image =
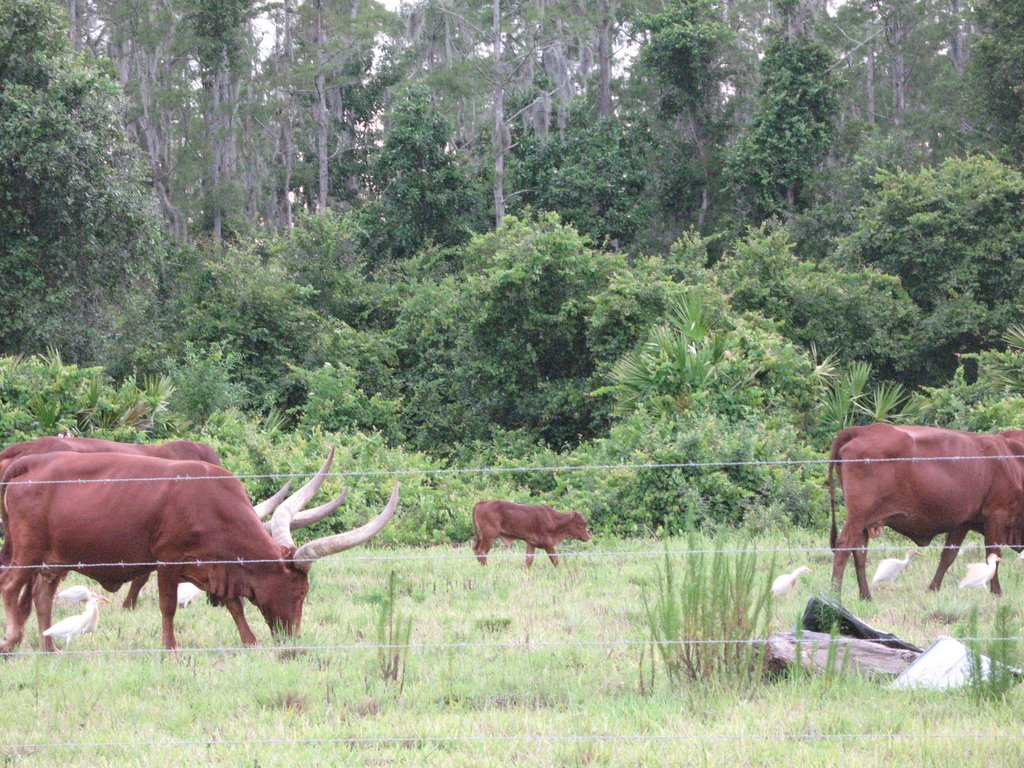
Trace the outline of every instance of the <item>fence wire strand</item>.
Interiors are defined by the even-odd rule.
[[[357,737],[274,739],[268,738],[74,742],[12,742],[0,745],[0,750],[111,749],[215,747],[220,746],[346,745],[357,746],[406,746],[461,743],[467,744],[511,743],[525,741],[572,742],[748,742],[752,741],[775,742],[830,742],[860,740],[867,741],[887,741],[925,739],[929,741],[994,739],[1001,743],[1007,740],[1024,740],[1024,733],[991,732],[978,731],[963,733],[916,733],[894,732],[840,733],[685,733],[663,734],[638,733],[628,734],[571,734],[529,733],[510,735]]]
[[[876,543],[873,547],[837,547],[818,546],[702,548],[639,550],[569,550],[556,552],[559,558],[630,558],[716,554],[725,555],[798,553],[802,555],[828,554],[863,551],[873,554],[906,550],[908,546],[895,543]],[[243,558],[222,559],[167,561],[119,561],[92,563],[77,562],[73,563],[15,564],[0,566],[0,570],[37,570],[42,571],[73,570],[87,574],[89,569],[129,568],[133,569],[209,565],[234,565],[280,563],[280,558],[247,559]],[[340,559],[346,562],[368,561],[373,562],[428,561],[477,561],[477,556],[471,552],[441,554],[401,554],[345,555]],[[965,543],[958,546],[935,544],[916,546],[914,549],[935,551],[952,550],[957,551],[994,548],[1005,549],[1020,549],[1022,544],[999,544]],[[488,561],[505,559],[522,560],[525,555],[519,551],[492,552],[487,553]],[[298,558],[292,562],[319,562],[321,558]],[[544,557],[543,552],[536,557]]]
[[[454,642],[392,644],[358,643],[345,644],[220,646],[204,647],[180,647],[173,650],[162,648],[120,648],[63,650],[59,653],[37,650],[14,651],[0,655],[0,658],[49,658],[59,662],[65,658],[76,658],[130,656],[167,656],[171,658],[187,655],[219,654],[224,655],[277,654],[283,655],[375,651],[434,651],[458,649],[463,650],[523,650],[529,652],[558,648],[634,648],[644,646],[675,647],[740,646],[759,646],[768,644],[765,638],[741,639],[721,639],[708,638],[675,640],[601,640]],[[1024,636],[976,636],[954,638],[962,642],[1024,642]]]
[[[0,483],[0,487],[27,485],[76,485],[144,482],[291,479],[307,477],[313,474],[327,478],[395,477],[408,476],[438,476],[443,475],[591,471],[666,469],[696,469],[739,468],[762,466],[800,466],[891,463],[910,463],[958,461],[979,461],[1024,459],[1024,455],[968,455],[921,457],[890,457],[847,459],[778,459],[756,460],[670,462],[545,465],[533,466],[419,469],[395,470],[361,470],[324,472],[236,474],[212,476],[177,475],[173,477],[145,476],[130,478],[85,478],[50,480],[14,480]]]

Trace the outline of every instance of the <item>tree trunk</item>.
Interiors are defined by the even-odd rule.
[[[291,24],[291,0],[284,0],[283,5],[283,78],[287,84],[284,109],[282,110],[281,133],[281,150],[283,155],[284,173],[282,195],[283,222],[284,228],[290,230],[293,226],[293,215],[291,193],[291,179],[293,171],[294,131],[292,112],[294,101],[294,90],[291,79],[291,69],[293,50]]]
[[[602,3],[602,13],[600,22],[598,47],[599,67],[599,115],[604,118],[612,115],[611,92],[610,84],[611,80],[611,36],[613,4],[609,3]]]
[[[494,172],[494,195],[496,227],[500,227],[505,216],[504,171],[506,146],[505,137],[506,128],[504,114],[504,91],[501,43],[501,17],[500,0],[492,0],[492,37],[494,68],[494,130],[493,143],[495,155]]]
[[[866,59],[865,63],[866,69],[865,81],[867,122],[870,125],[874,125],[876,121],[875,78],[875,61],[874,48],[873,44],[869,42],[866,49]]]
[[[803,631],[799,640],[792,631],[773,634],[765,643],[766,669],[778,673],[784,671],[790,664],[797,663],[808,670],[820,672],[827,671],[833,672],[846,671],[885,677],[895,677],[902,673],[920,654],[914,651],[889,647],[876,642],[843,636],[835,637],[824,633]]]
[[[907,29],[899,9],[895,9],[886,20],[886,34],[890,47],[891,69],[892,107],[892,121],[894,125],[903,125],[906,105],[906,94],[907,72],[904,46],[907,35]]]
[[[328,129],[329,117],[327,108],[326,81],[324,70],[323,31],[323,0],[317,0],[316,39],[315,43],[317,51],[318,69],[315,79],[315,86],[318,98],[316,112],[317,136],[318,174],[318,192],[316,210],[321,213],[326,210],[329,191],[328,162]]]
[[[67,0],[67,8],[69,20],[68,34],[69,40],[74,50],[81,51],[85,47],[84,10],[80,5],[80,0]]]
[[[962,78],[966,67],[966,53],[964,41],[964,35],[961,4],[960,0],[948,0],[951,19],[951,31],[949,43],[949,54],[958,75]]]

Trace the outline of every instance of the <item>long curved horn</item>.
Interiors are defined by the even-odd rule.
[[[388,503],[382,512],[372,521],[352,531],[316,539],[301,546],[293,555],[295,568],[308,572],[311,568],[314,560],[358,546],[367,541],[379,532],[390,519],[396,510],[399,498],[399,485],[397,481]]]
[[[349,490],[347,489],[337,497],[331,501],[308,510],[302,510],[295,514],[291,522],[291,529],[294,530],[311,525],[327,517],[339,508],[344,502],[348,494]]]
[[[308,510],[301,510],[292,517],[290,524],[290,530],[293,531],[313,524],[325,518],[337,510],[346,499],[349,489],[346,489],[343,493],[331,501]],[[271,521],[266,521],[264,525],[267,531],[273,535]]]
[[[278,505],[269,524],[269,531],[276,542],[282,546],[294,547],[294,541],[291,536],[291,520],[310,500],[318,492],[324,481],[333,461],[335,451],[332,447],[326,460],[316,475],[297,491]]]
[[[276,508],[289,493],[291,486],[290,480],[283,485],[281,489],[272,496],[253,507],[258,517],[262,520],[271,515]]]

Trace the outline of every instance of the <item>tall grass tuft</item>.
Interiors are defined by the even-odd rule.
[[[763,674],[764,655],[760,646],[753,641],[767,636],[771,617],[770,604],[770,579],[763,574],[759,579],[755,552],[725,554],[717,548],[709,558],[702,552],[692,552],[685,557],[681,580],[678,584],[672,560],[666,552],[663,569],[659,569],[654,596],[645,595],[646,627],[650,640],[652,666],[659,658],[671,683],[678,686],[686,681],[703,682],[718,681],[741,685],[757,682]]]
[[[404,685],[411,633],[412,616],[401,616],[396,609],[397,579],[395,571],[390,570],[387,588],[382,601],[377,626],[378,658],[380,672],[385,685],[398,683],[400,693]]]
[[[1014,637],[1019,633],[1011,605],[1002,604],[997,607],[991,636],[983,640],[979,639],[977,607],[973,608],[967,620],[967,634],[971,639],[966,640],[969,656],[968,689],[971,695],[980,702],[1004,699],[1008,691],[1020,682],[1021,675],[1017,670],[1020,662],[1018,644]],[[988,670],[984,668],[982,656],[987,656],[989,660]]]

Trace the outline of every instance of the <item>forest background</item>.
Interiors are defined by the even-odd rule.
[[[390,8],[370,0],[5,0],[0,12],[0,442],[64,433],[140,441],[186,437],[210,442],[239,475],[309,472],[332,445],[354,491],[335,527],[349,527],[382,504],[389,488],[375,472],[402,472],[402,513],[381,538],[402,543],[465,541],[473,502],[493,496],[583,510],[599,533],[656,534],[741,525],[752,531],[823,524],[827,507],[822,460],[837,429],[880,419],[984,431],[1024,427],[1024,175],[1024,1],[853,0],[849,2],[732,0],[429,0]],[[275,491],[275,477],[246,480],[254,497]]]

